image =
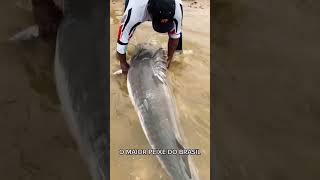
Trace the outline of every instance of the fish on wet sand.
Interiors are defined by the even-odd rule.
[[[137,44],[133,57],[132,57],[127,79],[127,84],[130,98],[138,115],[143,130],[153,150],[154,149],[171,149],[180,150],[185,149],[183,143],[182,132],[177,123],[177,115],[173,97],[170,91],[168,81],[166,75],[166,54],[164,50],[148,43]],[[159,161],[170,177],[174,180],[198,180],[197,171],[190,158],[186,155],[157,155]]]

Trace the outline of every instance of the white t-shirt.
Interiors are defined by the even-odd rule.
[[[118,31],[117,46],[117,52],[121,54],[125,54],[126,52],[128,43],[134,32],[137,26],[146,21],[151,21],[151,17],[147,9],[147,6],[148,0],[129,0],[129,2],[126,9],[121,21]],[[168,33],[169,37],[174,39],[179,38],[180,38],[180,34],[182,31],[182,26],[183,12],[182,1],[180,0],[175,0],[176,8],[175,6],[174,24],[174,28],[169,32]]]

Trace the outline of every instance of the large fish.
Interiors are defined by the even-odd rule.
[[[146,136],[153,150],[154,149],[174,149],[178,150],[184,149],[183,140],[181,135],[182,131],[178,128],[176,110],[171,92],[168,85],[168,81],[166,77],[166,58],[164,50],[153,45],[144,43],[146,44],[138,44],[132,57],[127,79],[127,84],[130,98],[138,114],[141,125]],[[194,180],[198,179],[197,172],[190,159],[187,155],[157,155],[158,158],[162,166],[173,180]]]
[[[55,76],[58,93],[64,111],[66,115],[66,119],[76,140],[80,150],[87,162],[92,176],[94,180],[104,180],[109,179],[109,168],[108,164],[109,160],[109,139],[107,139],[107,133],[109,133],[109,128],[108,105],[109,101],[108,84],[108,51],[107,22],[108,14],[106,9],[107,5],[107,1],[93,0],[65,0],[63,6],[64,17],[59,28],[56,43],[55,66]]]

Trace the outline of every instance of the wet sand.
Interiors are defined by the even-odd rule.
[[[189,146],[189,148],[199,148],[202,154],[201,156],[193,156],[193,160],[199,171],[200,178],[204,180],[209,179],[210,169],[210,100],[210,53],[209,2],[206,1],[194,3],[194,1],[184,1],[183,35],[184,39],[183,43],[185,54],[176,54],[168,72],[169,78],[171,79],[173,91],[178,109],[181,124]],[[161,167],[155,156],[122,156],[118,154],[118,149],[148,149],[150,147],[143,132],[137,115],[129,99],[127,89],[125,76],[116,76],[110,75],[110,96],[111,136],[110,153],[111,179],[138,180],[157,180],[159,179],[168,180],[169,178]],[[135,45],[140,42],[152,42],[167,49],[167,35],[157,33],[152,30],[151,23],[146,22],[138,27],[128,46],[128,57],[132,54]],[[110,68],[111,74],[120,68],[118,62],[115,57],[116,38],[118,25],[123,12],[123,6],[122,1],[112,1],[111,6],[110,57]]]
[[[54,45],[46,43],[40,40],[34,40],[26,42],[9,42],[8,39],[15,33],[33,24],[33,17],[27,6],[23,5],[24,8],[18,8],[15,1],[0,1],[0,20],[1,24],[0,33],[0,142],[1,140],[0,149],[1,158],[0,165],[0,179],[11,180],[89,180],[90,178],[87,168],[79,153],[61,112],[53,79],[53,67]]]
[[[320,13],[320,1],[287,0],[283,1],[267,1],[241,0],[237,1],[217,0],[212,6],[212,11],[214,15],[214,52],[213,59],[214,95],[213,94],[215,126],[214,131],[217,165],[217,179],[222,180],[283,180],[320,179],[320,148],[319,144],[320,136],[320,98],[319,43],[320,39],[318,34],[320,29],[319,19]]]

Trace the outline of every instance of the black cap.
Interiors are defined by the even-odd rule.
[[[151,15],[153,28],[154,30],[160,33],[165,33],[171,31],[174,26],[173,19],[175,12],[175,0],[149,0],[148,2],[148,6],[147,8],[150,15]]]

